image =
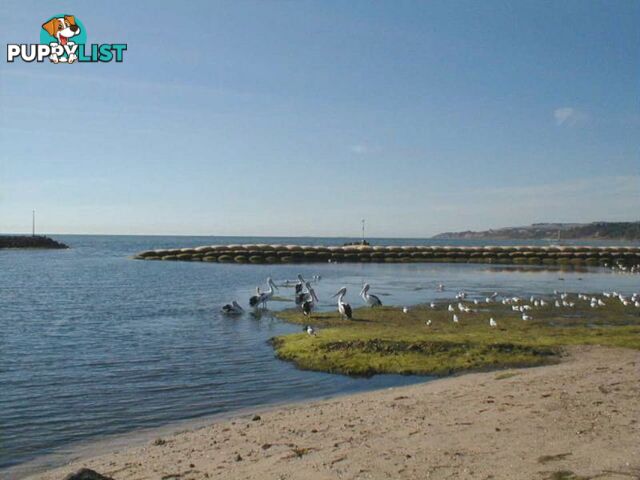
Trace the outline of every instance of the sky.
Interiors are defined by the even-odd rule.
[[[4,52],[0,70],[0,232],[30,232],[32,208],[37,210],[38,231],[50,233],[312,236],[358,236],[363,217],[370,237],[426,237],[445,231],[493,228],[543,222],[631,221],[640,219],[640,1],[480,1],[240,0],[218,1],[4,1],[0,5],[0,39]],[[88,43],[127,43],[123,63],[73,64],[6,62],[6,43],[38,43],[42,23],[57,13],[74,14],[85,26]]]

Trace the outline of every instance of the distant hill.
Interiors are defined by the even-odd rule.
[[[640,240],[640,222],[595,222],[586,224],[574,223],[540,223],[519,227],[511,227],[481,231],[445,232],[431,238],[438,239],[483,239],[506,240],[537,239],[548,239],[553,240],[557,239],[560,233],[560,240],[589,240],[593,239],[612,240]]]

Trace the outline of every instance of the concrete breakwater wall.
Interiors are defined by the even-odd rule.
[[[258,245],[218,245],[189,248],[145,251],[136,255],[134,259],[176,261],[197,261],[223,263],[256,264],[341,262],[436,263],[474,263],[572,265],[612,265],[616,264],[633,265],[640,265],[640,247],[540,246],[528,246],[506,247],[494,246],[472,247],[437,246],[329,246],[272,245],[260,244]]]

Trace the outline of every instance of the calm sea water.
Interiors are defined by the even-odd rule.
[[[304,277],[323,276],[315,287],[324,308],[334,308],[329,296],[344,284],[349,290],[347,298],[354,307],[360,304],[357,294],[363,282],[368,281],[386,304],[408,305],[453,296],[458,288],[483,297],[493,291],[534,294],[550,293],[554,288],[570,291],[637,290],[638,277],[621,276],[600,269],[578,272],[457,264],[320,264],[275,266],[133,261],[127,257],[141,250],[226,243],[342,244],[345,239],[100,236],[59,236],[54,237],[73,247],[63,251],[0,250],[0,476],[9,475],[9,468],[37,457],[69,449],[79,443],[106,436],[239,409],[424,381],[417,377],[382,376],[366,379],[301,371],[275,358],[267,340],[273,336],[300,330],[265,315],[258,319],[248,314],[233,320],[218,313],[221,305],[237,298],[243,305],[269,274],[278,284],[301,273]],[[373,242],[379,244],[451,244],[451,241],[385,239]],[[271,310],[291,307],[292,302],[271,302]],[[293,289],[281,288],[279,295],[292,299]],[[447,285],[449,291],[435,292],[438,282]]]

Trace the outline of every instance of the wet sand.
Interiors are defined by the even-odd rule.
[[[76,461],[66,466],[30,477],[35,479],[60,480],[68,473],[85,466],[118,480],[182,480],[212,478],[237,479],[450,479],[545,479],[576,478],[640,479],[640,351],[597,347],[571,347],[560,364],[535,368],[468,374],[417,385],[352,395],[324,401],[275,408],[271,410],[220,421],[189,431],[164,435],[143,445],[127,447],[108,454]]]

